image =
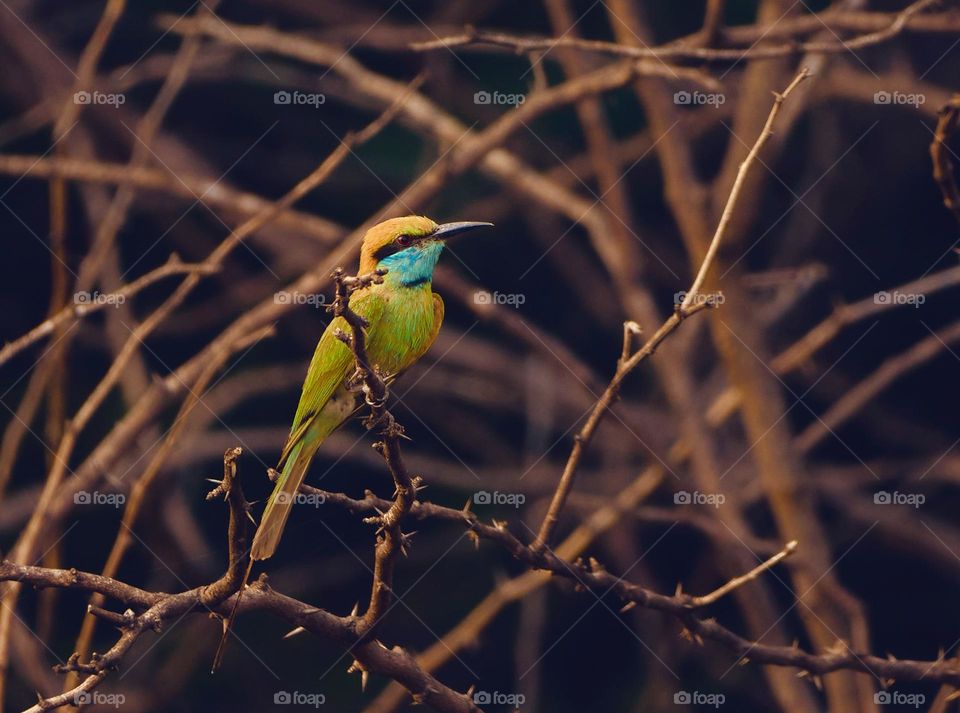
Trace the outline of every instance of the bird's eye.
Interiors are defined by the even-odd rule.
[[[406,247],[410,246],[412,242],[412,238],[408,235],[401,235],[397,237],[396,242],[399,246]]]

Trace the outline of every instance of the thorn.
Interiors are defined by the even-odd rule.
[[[287,633],[282,637],[284,640],[292,638],[298,635],[306,632],[306,629],[302,626],[298,626]]]
[[[838,638],[833,645],[828,648],[826,652],[839,655],[845,654],[848,649],[847,645],[843,640]]]
[[[353,607],[350,613],[350,617],[354,617],[358,616],[359,606],[359,601],[357,601],[353,606]]]
[[[468,540],[469,539],[472,541],[476,550],[479,550],[480,542],[480,537],[475,531],[471,530],[467,533]]]
[[[634,609],[637,605],[636,601],[631,600],[621,607],[618,613],[624,614]]]
[[[351,673],[360,672],[361,676],[361,687],[364,692],[370,675],[368,672],[358,660],[354,660],[350,667],[347,670],[347,674]]]

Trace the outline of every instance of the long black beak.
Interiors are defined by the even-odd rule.
[[[445,240],[457,235],[477,228],[486,227],[493,227],[493,224],[488,222],[480,222],[467,221],[463,222],[456,222],[441,224],[431,237]]]

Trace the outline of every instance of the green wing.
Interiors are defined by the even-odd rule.
[[[337,415],[335,424],[330,413],[324,414],[324,408],[336,394],[353,368],[354,362],[352,351],[334,335],[337,329],[350,333],[349,325],[341,318],[335,318],[327,328],[319,341],[309,367],[290,434],[283,449],[278,467],[280,473],[254,538],[251,554],[252,559],[259,560],[272,556],[279,542],[297,492],[304,479],[312,458],[323,441],[347,416]],[[351,308],[372,326],[378,322],[384,311],[385,300],[375,292],[367,290],[355,294],[351,301]]]
[[[338,317],[329,324],[318,343],[311,361],[302,389],[301,396],[288,439],[281,456],[281,465],[292,449],[303,437],[311,424],[353,368],[354,360],[351,350],[334,335],[338,328],[350,335],[350,328],[344,319]],[[369,325],[375,325],[384,310],[385,302],[382,296],[369,289],[355,294],[351,300],[351,309],[366,320]]]

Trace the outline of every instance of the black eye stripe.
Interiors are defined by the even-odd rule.
[[[383,246],[376,251],[373,256],[378,262],[388,256],[406,249],[413,246],[426,236],[422,236],[404,235],[411,241],[406,245],[399,245],[396,240]]]
[[[378,249],[373,256],[378,262],[388,256],[396,253],[406,248],[404,248],[392,242]]]

